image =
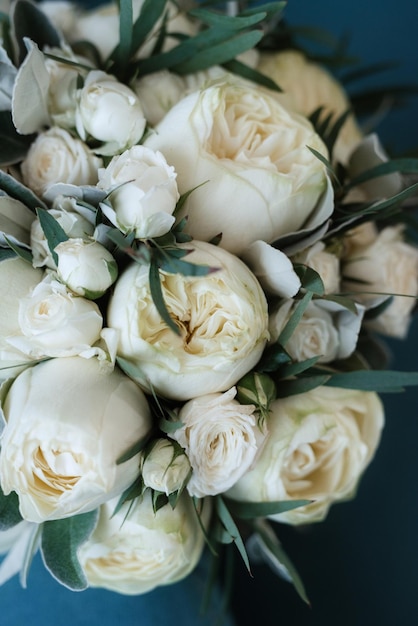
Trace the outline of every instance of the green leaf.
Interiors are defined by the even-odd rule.
[[[201,22],[221,29],[230,30],[241,30],[249,28],[265,19],[267,13],[258,11],[259,12],[246,16],[236,16],[234,17],[200,8],[201,9],[195,9],[189,12],[189,15],[196,18]]]
[[[240,54],[256,46],[262,37],[262,31],[253,31],[237,35],[219,44],[211,46],[209,50],[207,49],[197,52],[193,57],[174,66],[173,70],[180,74],[185,74],[192,73],[206,69],[215,65],[221,65],[233,59]]]
[[[307,146],[311,153],[316,157],[324,164],[327,169],[327,170],[334,180],[339,184],[339,180],[337,175],[330,161],[323,155],[320,152],[313,148],[309,146]]]
[[[42,209],[37,209],[37,215],[49,247],[51,253],[55,263],[58,264],[58,256],[55,251],[57,245],[68,240],[69,238],[59,223],[51,214],[48,210]]]
[[[305,393],[319,386],[326,384],[330,377],[329,373],[322,375],[315,375],[297,378],[298,379],[285,380],[279,381],[277,385],[277,398],[285,398],[294,395]]]
[[[27,249],[14,244],[9,238],[5,237],[5,239],[10,248],[15,254],[16,255],[25,261],[32,265],[33,257],[31,252]]]
[[[143,4],[139,15],[133,26],[132,53],[133,54],[140,48],[156,24],[159,18],[163,15],[167,0],[146,0]]]
[[[151,295],[154,303],[161,317],[170,329],[178,335],[180,335],[180,330],[170,315],[165,303],[160,278],[160,271],[157,263],[152,258],[149,269],[149,282]]]
[[[129,460],[141,452],[146,446],[150,438],[150,434],[148,434],[133,444],[117,459],[116,464],[119,465]]]
[[[236,59],[234,59],[223,64],[223,67],[228,71],[250,81],[263,86],[276,92],[282,92],[282,90],[277,83],[267,76]]]
[[[26,47],[23,41],[25,37],[30,39],[38,44],[39,48],[42,49],[46,46],[53,48],[58,48],[62,45],[59,34],[45,13],[40,10],[34,3],[27,0],[18,0],[14,6],[13,17],[13,25],[15,37],[18,42],[20,62],[22,62],[26,55]]]
[[[19,500],[16,493],[12,492],[6,496],[0,487],[0,531],[5,531],[22,521],[22,517],[19,510]]]
[[[322,295],[321,299],[332,302],[334,302],[342,306],[354,314],[358,315],[358,310],[355,302],[351,298],[344,296],[331,294],[333,295]]]
[[[303,316],[308,306],[312,299],[313,295],[313,291],[307,291],[303,298],[297,304],[294,308],[292,313],[284,328],[283,328],[277,341],[281,346],[285,346],[289,340]]]
[[[275,344],[268,345],[264,352],[260,361],[257,366],[258,371],[263,372],[271,372],[275,371],[280,367],[285,364],[291,362],[291,357],[278,342],[273,343]]]
[[[25,186],[12,176],[1,170],[0,171],[0,188],[13,198],[20,200],[23,204],[34,212],[35,212],[37,208],[47,208],[43,201],[38,198],[29,188]]]
[[[418,183],[415,183],[399,193],[386,200],[372,205],[365,211],[363,211],[363,215],[372,213],[378,213],[389,208],[399,205],[403,201],[412,196],[418,191]]]
[[[120,68],[126,66],[130,58],[133,38],[133,15],[132,0],[119,0],[119,9],[120,13],[119,26],[119,44],[117,48],[117,62]]]
[[[255,531],[263,543],[268,552],[270,552],[279,562],[285,569],[298,594],[306,604],[310,605],[303,583],[295,567],[283,549],[275,534],[269,525],[263,520],[258,520],[254,526]]]
[[[34,135],[22,135],[17,132],[12,120],[11,111],[0,111],[0,167],[4,167],[18,163],[24,159],[26,155],[30,145],[33,141],[35,137]]]
[[[225,529],[231,536],[243,560],[249,573],[251,574],[250,564],[242,538],[238,529],[222,497],[220,496],[216,496],[215,501],[217,514]]]
[[[397,172],[405,174],[414,174],[418,173],[418,159],[412,158],[401,158],[399,159],[395,159],[382,163],[363,172],[351,180],[348,184],[344,186],[344,190],[347,191],[356,186],[375,178]]]
[[[319,274],[309,266],[300,264],[295,264],[294,269],[301,281],[303,288],[309,291],[318,296],[323,296],[324,292],[324,285],[322,280]]]
[[[86,577],[78,560],[77,553],[78,549],[89,537],[97,524],[98,516],[98,510],[63,519],[45,522],[43,525],[41,545],[41,551],[45,565],[54,578],[62,584],[72,590],[79,591],[86,589],[88,585]]]
[[[12,249],[8,248],[4,248],[0,247],[0,262],[4,260],[5,260],[16,257],[18,255]]]
[[[175,209],[173,213],[175,216],[180,212],[191,193],[192,193],[197,189],[206,184],[209,181],[204,181],[204,182],[189,190],[181,195],[176,205]]]
[[[319,360],[320,356],[317,356],[310,358],[300,362],[291,363],[286,365],[280,369],[280,377],[285,378],[292,376],[296,376],[304,372],[315,365],[315,363]]]
[[[313,501],[307,500],[272,501],[268,502],[250,502],[238,501],[227,497],[228,507],[233,515],[241,519],[252,519],[260,517],[266,517],[272,515],[277,515],[309,504]]]
[[[405,386],[418,386],[418,372],[402,372],[387,370],[376,371],[374,370],[361,370],[344,373],[332,374],[324,384],[328,386],[349,389],[353,389],[383,393],[399,392],[404,391]]]

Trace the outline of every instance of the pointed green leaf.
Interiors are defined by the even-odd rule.
[[[282,90],[278,84],[270,78],[255,69],[236,59],[234,59],[223,64],[223,67],[228,71],[250,81],[263,86],[276,92],[282,92]]]
[[[28,38],[35,42],[41,50],[46,46],[53,48],[59,48],[61,45],[61,40],[58,32],[44,12],[40,9],[32,2],[28,0],[17,0],[13,12],[13,26],[15,37],[19,46],[20,60],[21,63],[26,55],[26,47],[24,43],[24,38]]]
[[[4,167],[18,163],[24,159],[30,146],[34,139],[34,135],[22,135],[17,132],[12,120],[11,111],[0,111],[0,167]]]
[[[251,574],[250,564],[242,538],[238,529],[222,497],[220,496],[216,496],[216,509],[220,520],[232,538],[244,562],[249,573]]]
[[[284,328],[283,328],[277,341],[281,346],[285,346],[289,340],[303,316],[308,306],[312,299],[313,295],[313,291],[307,291],[303,298],[297,304],[294,308],[292,313]]]
[[[330,374],[325,374],[323,375],[315,375],[297,378],[296,379],[284,380],[279,381],[277,385],[277,398],[285,398],[289,396],[305,393],[327,383],[330,379]]]
[[[30,189],[18,181],[12,176],[1,170],[0,171],[0,188],[13,198],[20,200],[23,204],[34,212],[40,207],[45,209],[47,208],[43,201],[36,196]]]
[[[315,365],[315,363],[319,360],[320,356],[316,356],[311,358],[310,358],[300,362],[291,363],[284,366],[280,371],[280,377],[286,378],[292,376],[296,376],[304,372]]]
[[[44,209],[37,209],[37,214],[51,253],[56,264],[58,263],[58,257],[55,251],[56,246],[60,243],[67,241],[69,238],[57,220],[52,216],[50,212]]]
[[[43,525],[41,545],[41,551],[45,565],[54,578],[63,585],[74,591],[81,591],[88,587],[87,579],[78,560],[77,551],[82,544],[88,539],[97,524],[98,516],[98,510],[63,519],[45,522]]]
[[[201,8],[197,8],[189,12],[189,15],[208,25],[215,26],[220,29],[231,30],[240,30],[249,28],[265,19],[267,13],[258,11],[259,12],[246,16],[236,16],[234,17]]]
[[[405,174],[414,174],[418,173],[418,159],[412,158],[401,158],[399,159],[395,159],[382,163],[363,172],[351,180],[343,189],[347,191],[354,187],[374,178],[387,175],[395,172],[399,172]]]
[[[6,496],[0,487],[0,531],[7,530],[22,521],[22,517],[19,510],[19,501],[16,493],[12,492]]]
[[[228,498],[227,499],[228,507],[232,514],[241,519],[251,519],[261,517],[266,517],[272,515],[277,515],[309,504],[313,501],[307,500],[272,501],[268,502],[252,502],[240,501]]]
[[[130,58],[133,38],[133,15],[132,0],[119,0],[119,9],[120,13],[119,24],[119,44],[117,50],[117,62],[120,67],[126,66]]]
[[[5,237],[5,239],[7,243],[13,252],[23,260],[27,262],[31,265],[32,265],[33,257],[31,251],[14,244],[9,238]]]
[[[178,335],[180,334],[180,330],[170,315],[164,300],[160,277],[160,271],[157,263],[152,258],[149,269],[149,282],[151,295],[154,303],[161,317],[170,329]]]
[[[325,384],[328,386],[367,391],[372,391],[381,393],[402,392],[406,386],[418,386],[418,372],[402,372],[387,370],[376,371],[374,370],[361,370],[331,375]]]
[[[301,281],[303,288],[311,292],[316,295],[321,296],[324,294],[324,285],[322,280],[320,276],[317,272],[307,265],[295,264],[294,269]]]

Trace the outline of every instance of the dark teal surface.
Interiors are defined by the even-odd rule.
[[[303,530],[280,526],[279,536],[303,577],[313,607],[309,609],[303,605],[290,585],[275,578],[265,566],[255,567],[253,580],[244,572],[237,573],[233,602],[237,626],[415,626],[418,622],[418,391],[411,390],[404,393],[385,397],[386,425],[381,445],[376,458],[363,479],[356,500],[334,507],[325,523]],[[204,579],[202,568],[184,582],[138,597],[127,597],[95,590],[78,593],[69,592],[49,577],[37,558],[29,576],[28,589],[22,590],[15,578],[0,589],[0,626],[83,626],[99,624],[103,626],[203,626],[214,624],[213,611],[204,619],[199,617],[200,595]],[[411,0],[354,0],[350,2],[325,0],[290,0],[286,12],[289,22],[322,26],[337,34],[352,32],[351,51],[367,63],[394,58],[403,62],[400,68],[376,79],[381,84],[397,82],[418,82],[418,4]],[[398,152],[418,147],[418,98],[401,111],[390,114],[380,128],[383,139]],[[396,369],[418,370],[418,321],[414,322],[408,342],[392,342],[394,358],[392,365]],[[211,607],[214,611],[219,603],[218,596]]]

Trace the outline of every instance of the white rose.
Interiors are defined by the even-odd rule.
[[[332,502],[348,499],[353,496],[360,478],[373,457],[379,442],[384,420],[383,406],[378,396],[374,393],[327,387],[320,387],[312,391],[273,402],[268,420],[269,435],[256,464],[228,493],[234,499],[246,501],[257,501],[312,500],[312,503],[285,513],[270,516],[275,520],[292,524],[302,524],[323,520]]]
[[[88,221],[79,214],[73,211],[68,211],[62,208],[53,208],[48,211],[59,224],[70,238],[85,238],[93,234],[94,228]],[[38,218],[35,218],[31,226],[31,232],[30,241],[33,259],[32,263],[34,267],[47,267],[51,269],[56,269],[56,265],[54,261],[45,235]]]
[[[254,241],[243,254],[243,259],[254,273],[260,283],[266,291],[284,298],[291,298],[297,294],[301,286],[301,282],[293,267],[293,265],[289,258],[281,251],[262,241]]]
[[[263,292],[256,279],[244,263],[226,251],[210,244],[194,241],[187,247],[194,250],[186,257],[189,262],[218,269],[205,276],[195,277],[160,272],[163,294],[166,305],[181,334],[175,334],[162,320],[152,300],[149,283],[147,266],[132,263],[119,278],[109,304],[108,325],[119,330],[119,355],[130,361],[140,369],[141,377],[136,380],[147,389],[151,385],[158,393],[169,398],[183,400],[213,392],[224,391],[232,386],[258,362],[268,336],[267,303]]]
[[[180,216],[189,215],[186,229],[195,239],[208,240],[222,233],[221,247],[240,255],[253,241],[260,240],[270,243],[279,237],[300,229],[310,217],[327,186],[325,166],[311,152],[308,146],[327,156],[326,148],[307,120],[287,110],[269,94],[238,82],[219,82],[190,95],[174,106],[146,140],[145,145],[162,152],[168,161],[177,171],[180,194],[202,185],[191,193]]]
[[[99,178],[98,187],[109,192],[106,201],[100,205],[105,216],[124,233],[134,232],[136,238],[150,238],[160,236],[168,232],[174,223],[175,219],[172,214],[179,198],[174,168],[168,165],[163,155],[143,146],[135,146],[119,156],[114,157],[106,168],[99,171]]]
[[[67,285],[74,293],[92,299],[98,299],[116,280],[118,271],[116,262],[110,252],[98,242],[79,239],[69,239],[55,246],[55,251],[58,256],[57,272],[59,279]]]
[[[137,499],[132,503],[125,504],[117,513],[113,515],[117,501],[109,502],[102,506],[97,527],[88,541],[81,546],[78,555],[90,586],[99,587],[129,595],[142,594],[162,585],[172,584],[186,577],[196,566],[201,556],[204,545],[204,536],[190,498],[184,493],[174,510],[170,505],[163,506],[154,514],[150,492],[146,492],[142,499]],[[206,526],[210,513],[210,503],[205,501],[201,520]]]
[[[88,73],[83,87],[80,91],[78,105],[76,111],[76,125],[77,131],[82,139],[86,140],[90,134],[93,139],[103,142],[103,146],[94,151],[100,154],[107,155],[114,155],[138,143],[142,136],[145,128],[146,122],[141,105],[135,93],[127,86],[117,81],[115,77],[98,70],[94,70]]]
[[[257,418],[254,414],[255,405],[242,405],[234,399],[237,390],[233,387],[225,393],[209,394],[192,400],[186,403],[179,412],[179,418],[183,426],[170,434],[185,450],[193,470],[187,489],[190,495],[200,497],[219,494],[229,489],[251,466],[260,447],[264,441],[265,433],[261,432],[257,424]]]
[[[316,63],[309,60],[301,52],[294,50],[285,50],[278,52],[262,52],[259,57],[258,70],[274,80],[289,97],[294,109],[307,117],[319,108],[324,107],[319,120],[324,120],[329,114],[333,115],[334,122],[351,107],[350,102],[343,88],[333,76],[324,68]],[[341,163],[345,164],[353,150],[362,139],[362,133],[353,115],[351,115],[345,122],[339,134],[334,149],[334,158]]]
[[[146,118],[149,124],[153,126],[159,123],[166,113],[184,96],[185,90],[184,78],[167,70],[161,70],[161,71],[145,75],[135,82],[133,87],[141,103]]]
[[[102,369],[96,359],[70,357],[49,360],[27,369],[15,379],[4,401],[3,408],[6,424],[1,440],[0,479],[5,496],[13,490],[18,494],[21,516],[29,521],[40,523],[46,520],[59,519],[92,510],[110,498],[118,495],[134,481],[140,471],[138,454],[121,464],[116,461],[139,440],[147,434],[151,426],[151,418],[146,398],[136,384],[118,370]]]
[[[51,185],[60,182],[81,185],[95,184],[97,180],[97,171],[103,162],[92,153],[86,144],[70,135],[65,129],[53,127],[39,134],[37,138],[31,145],[25,159],[22,163],[21,168],[24,183],[41,197]]]
[[[73,294],[67,290],[66,286],[53,279],[49,274],[45,279],[34,287],[29,294],[20,299],[18,319],[21,332],[21,336],[15,336],[8,339],[8,343],[33,359],[39,359],[47,356],[54,357],[75,356],[87,349],[100,339],[103,321],[100,311],[95,303]]]
[[[286,350],[295,361],[301,362],[318,356],[318,363],[328,363],[336,360],[348,358],[354,351],[356,347],[365,308],[358,306],[357,314],[334,302],[318,299],[309,304],[300,321],[285,346]],[[276,311],[271,314],[269,327],[272,341],[277,340],[294,310],[295,302],[290,300],[279,307]]]
[[[43,273],[40,269],[35,269],[28,263],[16,257],[0,261],[0,376],[0,380],[15,375],[20,371],[18,366],[27,366],[31,360],[19,350],[10,345],[7,340],[11,337],[17,336],[21,334],[18,316],[20,300],[28,294],[30,290],[42,280]]]
[[[404,242],[402,226],[385,228],[381,231],[373,242],[362,247],[357,245],[344,260],[343,275],[344,282],[343,287],[344,291],[354,292],[356,300],[367,306],[371,306],[382,297],[378,294],[395,294],[392,303],[376,318],[367,322],[368,326],[386,335],[399,338],[405,337],[407,333],[418,294],[418,249]]]
[[[295,263],[305,264],[319,274],[322,280],[324,287],[324,293],[329,294],[340,293],[340,262],[338,257],[334,254],[326,250],[324,242],[318,242],[301,253],[292,258]]]
[[[189,476],[191,469],[190,463],[187,456],[170,441],[166,439],[156,439],[153,443],[151,451],[146,456],[142,466],[142,476],[145,486],[168,495],[182,489]]]

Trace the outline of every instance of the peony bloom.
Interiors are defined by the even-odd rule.
[[[154,490],[165,493],[167,496],[182,489],[190,474],[191,469],[189,460],[184,452],[169,439],[155,439],[151,449],[146,456],[142,465],[142,478],[145,486]]]
[[[18,495],[21,514],[24,519],[39,523],[48,520],[63,518],[92,510],[107,500],[119,494],[133,482],[139,473],[139,459],[138,454],[121,464],[116,464],[119,458],[148,433],[151,426],[150,412],[145,396],[137,386],[120,371],[102,368],[95,358],[68,357],[52,359],[27,369],[15,379],[3,403],[3,408],[6,424],[1,438],[0,481],[5,496],[14,490]]]
[[[157,310],[151,296],[148,266],[132,263],[120,276],[110,300],[108,311],[108,325],[119,331],[118,355],[132,362],[138,374],[135,379],[146,389],[153,388],[158,393],[169,398],[183,400],[213,392],[224,391],[233,385],[258,362],[268,337],[268,320],[266,299],[258,282],[244,263],[226,251],[210,244],[194,241],[186,247],[194,249],[186,258],[189,262],[217,269],[206,275],[194,277],[161,272],[162,291],[167,308],[179,330],[178,336],[165,324]]]
[[[167,504],[154,513],[152,505],[151,495],[147,491],[142,499],[136,499],[133,504],[127,503],[114,515],[116,501],[109,502],[102,506],[98,525],[89,540],[81,546],[78,556],[90,586],[99,587],[129,595],[146,593],[158,586],[171,584],[184,578],[192,571],[199,561],[204,545],[204,536],[189,497],[184,493],[174,509]],[[207,524],[210,512],[210,504],[207,500],[203,505],[202,519],[203,525]]]
[[[354,495],[359,479],[373,457],[379,442],[384,420],[383,406],[376,393],[327,387],[320,387],[309,392],[277,400],[271,406],[271,412],[268,422],[269,433],[266,442],[254,467],[248,471],[228,493],[234,499],[248,501],[312,500],[311,504],[280,514],[271,516],[274,520],[294,524],[303,524],[323,520],[333,502],[349,499]]]
[[[269,243],[306,225],[327,186],[325,165],[309,150],[308,146],[327,156],[326,147],[307,120],[283,107],[274,97],[245,83],[226,81],[219,81],[206,88],[189,95],[172,108],[145,141],[145,145],[162,152],[169,163],[175,167],[180,194],[200,186],[191,193],[180,216],[188,215],[187,230],[195,239],[209,240],[222,232],[221,246],[240,256],[256,239]]]
[[[285,50],[278,52],[261,52],[257,69],[274,80],[281,88],[289,98],[290,105],[297,111],[305,116],[309,116],[319,108],[324,107],[320,119],[324,120],[330,113],[335,121],[350,108],[351,104],[343,88],[333,76],[324,68],[306,58],[303,53],[296,50]],[[353,115],[349,115],[340,132],[334,148],[334,158],[341,163],[346,164],[351,153],[361,140],[363,135]]]

